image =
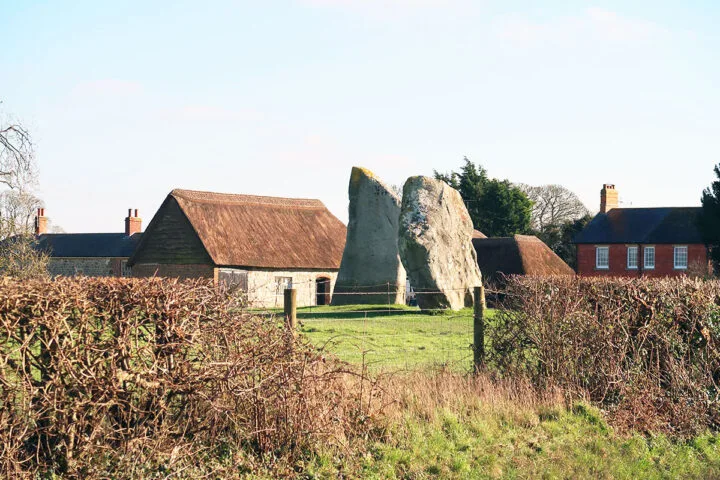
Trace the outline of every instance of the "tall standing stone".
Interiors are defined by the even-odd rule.
[[[449,308],[455,310],[472,305],[473,288],[482,284],[475,251],[471,242],[473,225],[460,194],[444,182],[427,177],[415,176],[408,179],[404,185],[400,221],[398,245],[402,262],[417,296],[418,305],[423,309]]]
[[[345,248],[332,299],[331,305],[366,304],[388,304],[405,303],[405,294],[406,274],[399,257],[398,248],[398,223],[400,212],[400,199],[395,193],[369,170],[353,166],[349,186],[349,218]]]

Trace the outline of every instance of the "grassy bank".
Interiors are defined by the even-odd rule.
[[[557,408],[540,411],[518,411],[511,414],[500,412],[459,412],[448,409],[439,409],[431,420],[409,414],[395,424],[386,441],[369,443],[362,454],[344,458],[333,455],[318,456],[312,460],[306,473],[307,478],[333,478],[340,474],[358,478],[638,478],[717,478],[720,474],[720,451],[717,436],[704,435],[687,442],[674,442],[663,436],[647,438],[635,435],[629,438],[617,437],[607,426],[597,411],[579,403],[572,409]]]
[[[497,382],[482,376],[475,378],[446,372],[430,374],[416,373],[397,375],[384,380],[385,395],[394,400],[387,405],[381,418],[375,418],[382,427],[367,437],[348,441],[344,447],[321,449],[292,462],[271,458],[264,464],[253,463],[241,453],[229,454],[220,461],[207,462],[202,469],[185,472],[188,478],[211,472],[224,478],[263,478],[292,477],[311,479],[356,478],[386,479],[547,478],[720,478],[720,436],[706,434],[687,441],[672,440],[664,436],[619,435],[606,423],[600,411],[582,402],[569,402],[558,392],[540,392],[520,381]]]

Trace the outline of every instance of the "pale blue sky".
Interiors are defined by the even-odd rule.
[[[720,28],[720,2],[599,1],[323,0],[167,2],[29,1],[0,0],[0,94],[4,111],[22,120],[34,133],[41,176],[38,191],[53,222],[70,232],[122,230],[127,208],[139,208],[146,224],[169,191],[175,187],[225,192],[319,198],[344,222],[347,218],[347,182],[352,165],[368,166],[389,183],[402,184],[407,176],[459,168],[464,154],[485,166],[491,176],[531,184],[559,183],[575,191],[591,209],[597,209],[601,183],[615,183],[626,206],[698,205],[702,188],[712,181],[712,166],[720,161]]]

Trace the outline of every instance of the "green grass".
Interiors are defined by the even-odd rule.
[[[351,478],[386,479],[426,478],[460,479],[471,478],[604,478],[630,479],[718,478],[720,474],[720,436],[707,434],[688,441],[671,441],[667,437],[617,436],[605,423],[596,409],[580,405],[570,410],[561,408],[548,412],[516,414],[512,415],[488,411],[466,413],[441,409],[431,421],[408,414],[400,423],[393,425],[387,440],[368,444],[365,454],[346,458],[322,454],[313,458],[305,473],[305,478],[334,478],[341,474]]]
[[[298,318],[300,322],[300,331],[316,346],[331,352],[343,360],[356,364],[365,363],[372,371],[434,367],[449,367],[455,370],[468,370],[472,368],[473,314],[471,309],[464,309],[458,312],[424,313],[417,308],[400,305],[352,305],[339,307],[309,307],[298,309]],[[493,311],[489,310],[488,319],[492,318]]]
[[[305,463],[303,478],[333,478],[342,475],[352,478],[648,478],[720,478],[720,436],[709,434],[687,441],[671,440],[664,436],[618,436],[596,409],[578,403],[574,407],[532,408],[512,406],[508,409],[494,408],[479,401],[450,408],[437,408],[431,416],[409,409],[389,424],[384,440],[364,442],[353,455],[345,456],[333,451],[316,454]],[[456,371],[471,369],[472,313],[470,309],[431,315],[410,307],[377,305],[367,306],[354,305],[345,307],[311,307],[298,310],[302,333],[315,345],[326,348],[344,360],[358,364],[364,361],[374,371],[449,365]],[[487,320],[491,322],[495,312],[488,310]]]

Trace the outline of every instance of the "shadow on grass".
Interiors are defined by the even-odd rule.
[[[326,319],[356,319],[389,317],[416,316],[421,315],[434,316],[461,315],[459,316],[472,315],[472,309],[464,309],[459,311],[445,310],[422,310],[417,307],[413,307],[405,305],[346,305],[342,306],[317,306],[301,307],[297,309],[297,318],[301,320],[306,319],[315,319],[319,320]],[[272,309],[257,310],[252,313],[260,315],[283,315],[283,308],[270,308]]]

